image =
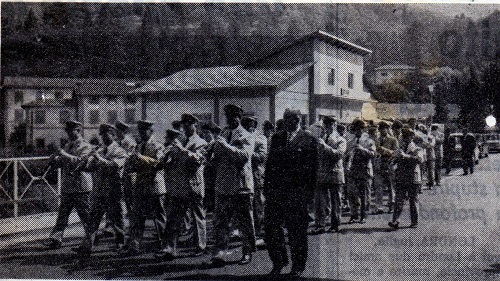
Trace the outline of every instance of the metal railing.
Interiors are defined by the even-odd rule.
[[[56,182],[51,184],[47,178],[50,171],[50,169],[44,169],[42,173],[37,175],[35,168],[31,168],[25,163],[35,161],[47,161],[50,157],[21,157],[17,158],[0,158],[0,167],[3,166],[0,173],[0,195],[5,195],[1,197],[6,197],[6,200],[0,199],[0,205],[13,204],[13,217],[19,217],[19,207],[20,203],[39,198],[27,198],[26,196],[30,190],[34,188],[34,183],[39,183],[36,187],[44,186],[48,186],[57,198],[57,204],[60,205],[61,183],[61,168],[56,169],[57,173]],[[20,175],[21,171],[25,172],[21,175],[25,177],[20,180]],[[8,173],[10,169],[12,169],[12,174]]]

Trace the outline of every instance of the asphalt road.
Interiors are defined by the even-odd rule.
[[[309,253],[308,266],[304,274],[304,279],[331,280],[500,280],[500,234],[498,224],[500,220],[500,154],[492,154],[487,159],[481,159],[473,175],[463,176],[461,170],[457,169],[443,179],[442,186],[431,190],[424,190],[420,198],[420,219],[418,229],[408,228],[410,223],[407,203],[401,218],[401,229],[394,231],[386,226],[392,214],[370,215],[366,224],[343,224],[340,233],[309,236]],[[266,250],[260,250],[255,254],[252,262],[244,266],[236,265],[242,251],[236,246],[229,258],[232,262],[222,268],[212,268],[204,264],[210,256],[191,257],[188,250],[182,252],[183,257],[171,262],[156,262],[152,255],[155,245],[151,227],[147,232],[142,255],[120,259],[112,249],[113,243],[111,238],[103,240],[96,248],[92,258],[85,263],[79,263],[71,248],[78,245],[83,230],[78,225],[68,228],[64,247],[58,250],[46,251],[39,244],[40,240],[48,236],[48,230],[25,233],[0,238],[0,278],[79,279],[268,279],[265,275],[272,269]],[[344,223],[348,221],[348,217],[343,217]]]

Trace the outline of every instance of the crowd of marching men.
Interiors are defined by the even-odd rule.
[[[300,111],[287,109],[282,118],[274,124],[267,120],[262,123],[263,134],[256,133],[259,123],[255,117],[244,116],[242,107],[230,104],[224,107],[227,126],[223,129],[212,123],[201,124],[195,115],[185,113],[165,132],[163,141],[156,137],[164,132],[154,132],[154,122],[145,120],[137,121],[138,136],[134,138],[130,132],[130,125],[119,121],[115,124],[100,124],[99,131],[101,145],[94,147],[82,138],[82,124],[76,121],[67,121],[65,129],[69,142],[50,158],[50,166],[62,168],[62,194],[57,220],[50,236],[43,244],[50,249],[60,249],[70,213],[75,208],[85,231],[85,236],[80,245],[73,249],[81,258],[88,258],[96,241],[104,215],[108,224],[113,228],[116,250],[120,256],[138,255],[147,217],[153,219],[156,233],[162,244],[153,258],[166,261],[175,259],[178,255],[178,241],[186,226],[186,219],[192,222],[194,256],[208,255],[207,263],[217,266],[224,266],[228,253],[228,245],[232,231],[237,228],[241,236],[242,248],[241,266],[250,263],[257,245],[264,242],[273,265],[271,275],[278,275],[289,262],[283,227],[287,228],[292,266],[290,276],[300,276],[305,269],[307,257],[307,235],[311,233],[339,232],[342,211],[350,212],[349,224],[366,222],[368,216],[388,212],[393,214],[388,226],[397,230],[405,199],[410,203],[410,227],[418,227],[418,198],[424,184],[429,189],[440,185],[444,136],[437,126],[428,127],[411,119],[405,124],[398,120],[374,123],[356,119],[348,127],[338,123],[335,116],[326,116],[308,128],[301,128]],[[214,245],[208,253],[206,223],[207,207],[214,211]],[[314,226],[310,229],[311,215],[314,212]],[[384,194],[388,194],[388,203],[384,204]],[[125,216],[129,222],[129,227],[125,228]]]

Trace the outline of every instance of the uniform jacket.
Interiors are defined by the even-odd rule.
[[[423,152],[424,150],[412,141],[408,143],[402,142],[400,150],[397,151],[395,157],[397,164],[397,168],[395,174],[397,183],[407,184],[409,183],[418,184],[422,184],[422,178],[420,166],[424,161]]]
[[[263,135],[254,135],[255,141],[255,146],[254,151],[252,157],[252,167],[254,179],[254,189],[261,189],[264,184],[265,164],[267,157],[268,149],[267,138]]]
[[[246,194],[250,194],[254,192],[254,185],[253,180],[252,165],[251,161],[254,150],[254,137],[240,125],[236,129],[232,130],[232,134],[231,138],[226,145],[218,142],[214,143],[212,162],[213,160],[216,173],[215,193],[225,195]],[[226,128],[222,131],[220,136],[226,139],[229,137],[231,130]]]
[[[427,160],[431,160],[432,161],[436,159],[435,148],[436,145],[436,141],[434,135],[430,134],[427,137],[426,148],[426,152]]]
[[[347,147],[348,160],[346,169],[349,171],[349,176],[356,178],[363,178],[368,179],[373,177],[373,169],[372,158],[375,157],[376,152],[376,148],[375,141],[369,137],[368,133],[363,133],[360,138],[354,138],[348,142]],[[355,147],[359,144],[363,149],[358,149]]]
[[[166,193],[164,177],[164,170],[159,167],[160,159],[164,159],[164,149],[163,145],[156,141],[155,141],[153,136],[146,142],[137,143],[136,151],[141,154],[135,158],[134,169],[137,173],[136,190],[140,193],[147,195],[161,195]]]
[[[105,163],[94,161],[90,163],[90,169],[94,171],[95,177],[94,192],[96,196],[114,196],[118,197],[121,196],[123,191],[122,184],[123,169],[127,158],[127,153],[117,142],[113,142],[108,146],[102,145],[96,152],[102,157],[110,162]]]
[[[80,137],[80,138],[74,141],[66,143],[64,147],[64,151],[71,155],[70,157],[62,156],[57,157],[57,165],[62,168],[62,193],[82,193],[91,191],[93,187],[93,181],[92,174],[88,171],[79,167],[84,168],[90,154],[92,153],[93,149],[92,145],[90,144]]]
[[[165,177],[166,193],[170,196],[188,199],[190,195],[195,194],[204,197],[205,192],[204,173],[206,150],[205,150],[207,142],[201,138],[198,134],[194,134],[189,138],[187,144],[183,147],[187,150],[182,150],[173,144],[165,148]]]
[[[318,147],[319,159],[318,174],[317,182],[325,183],[344,184],[345,182],[343,159],[345,153],[347,148],[347,143],[345,138],[337,134],[332,134],[328,136],[325,142],[319,142]]]
[[[377,151],[381,158],[381,170],[383,171],[387,171],[392,169],[393,155],[393,153],[399,149],[399,144],[398,140],[394,137],[388,134],[386,137],[380,136],[376,142]]]
[[[475,138],[472,134],[468,133],[463,139],[462,150],[462,155],[465,157],[471,157],[474,153],[474,151],[476,147],[476,142]]]
[[[119,142],[119,144],[126,152],[129,155],[133,154],[134,150],[135,151],[137,144],[135,140],[129,135],[125,135],[123,139]]]
[[[318,167],[318,141],[310,133],[300,129],[296,135],[288,145],[287,142],[288,132],[282,131],[273,135],[271,142],[271,147],[266,164],[264,191],[265,194],[276,194],[280,196],[306,196],[311,195],[316,184],[317,171]]]

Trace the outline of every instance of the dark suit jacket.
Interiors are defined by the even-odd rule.
[[[266,164],[264,190],[265,194],[271,195],[298,196],[311,195],[316,182],[318,159],[318,142],[310,133],[303,130],[300,130],[288,146],[287,143],[287,132],[281,132],[274,135],[271,140],[270,150]]]

